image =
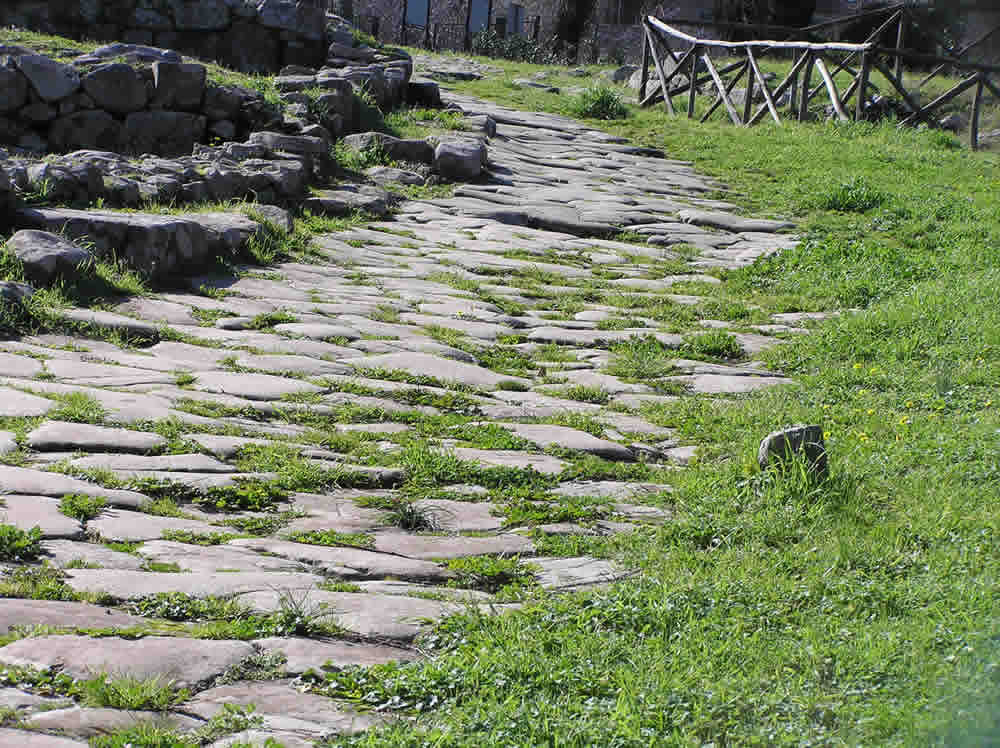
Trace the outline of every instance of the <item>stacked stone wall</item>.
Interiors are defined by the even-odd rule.
[[[4,0],[0,5],[0,26],[13,26],[80,39],[123,42],[168,48],[245,72],[276,72],[285,65],[321,66],[326,58],[326,14],[324,8],[294,0]]]

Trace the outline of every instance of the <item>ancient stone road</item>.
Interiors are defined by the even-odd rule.
[[[0,417],[33,419],[23,442],[0,432],[0,451],[24,457],[17,466],[0,466],[6,523],[42,529],[48,563],[64,568],[69,588],[116,604],[11,599],[0,601],[0,628],[46,626],[59,631],[143,627],[152,622],[121,604],[159,593],[232,597],[261,614],[287,609],[290,600],[328,606],[329,618],[347,632],[343,640],[272,636],[247,641],[151,636],[136,640],[65,633],[22,639],[0,648],[0,663],[57,667],[79,679],[101,672],[173,679],[196,694],[170,714],[153,714],[84,708],[5,688],[0,695],[31,727],[66,734],[59,739],[0,729],[1,745],[71,746],[101,731],[152,718],[182,730],[195,729],[227,703],[253,703],[264,722],[239,739],[307,745],[326,735],[367,729],[380,718],[292,688],[291,679],[308,669],[417,659],[411,642],[427,623],[471,605],[493,615],[506,607],[482,589],[457,589],[447,560],[497,553],[529,560],[537,584],[554,591],[611,582],[630,572],[604,560],[539,556],[529,528],[504,517],[499,496],[478,485],[438,485],[450,494],[420,501],[417,511],[438,521],[437,533],[402,530],[388,512],[416,463],[403,455],[422,439],[429,453],[450,454],[481,468],[530,468],[549,479],[553,501],[583,497],[604,502],[608,513],[596,522],[551,521],[535,529],[550,534],[628,532],[643,523],[669,521],[664,484],[576,479],[566,469],[581,454],[616,461],[682,466],[693,451],[638,414],[643,405],[676,397],[669,392],[740,394],[786,381],[754,363],[728,366],[683,360],[660,383],[627,381],[606,372],[611,344],[650,334],[669,347],[681,344],[681,334],[660,330],[655,319],[608,325],[628,312],[600,301],[600,290],[697,305],[698,296],[671,293],[676,283],[715,282],[705,269],[737,266],[794,243],[782,223],[741,218],[732,205],[711,198],[721,187],[689,167],[562,118],[517,112],[462,97],[450,97],[470,115],[489,114],[499,130],[489,144],[491,179],[458,188],[453,198],[405,203],[394,219],[315,240],[323,260],[249,269],[242,277],[194,277],[190,292],[136,298],[99,320],[104,326],[173,330],[171,337],[148,347],[124,348],[101,340],[50,335],[0,342]],[[257,535],[237,520],[262,513],[215,511],[186,500],[251,479],[260,487],[280,480],[281,459],[253,462],[253,446],[284,445],[309,469],[326,471],[346,488],[289,495],[279,506],[286,523]],[[283,680],[218,684],[220,677],[261,654],[284,653]],[[797,330],[793,319],[734,334],[748,356],[780,341],[773,333]],[[59,512],[60,498],[69,493],[105,497],[108,507],[85,523]],[[182,517],[150,512],[150,485],[178,484]],[[354,539],[354,546],[301,542],[329,530]],[[605,404],[569,399],[582,388],[608,394]],[[649,239],[647,243],[600,239],[624,228]],[[658,262],[686,258],[689,272],[657,272]],[[180,541],[212,533],[232,533],[213,546]],[[555,314],[562,296],[585,300],[571,314]],[[571,414],[583,414],[604,433],[572,427]],[[439,424],[456,412],[454,439]],[[169,419],[180,426],[169,433],[153,426]],[[113,549],[100,540],[134,544]],[[702,320],[701,329],[727,324]]]

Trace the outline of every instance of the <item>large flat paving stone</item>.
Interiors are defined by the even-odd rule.
[[[260,715],[264,720],[263,729],[285,729],[290,732],[307,731],[310,725],[318,738],[326,734],[354,734],[366,730],[382,721],[376,715],[359,713],[326,697],[303,692],[293,687],[290,682],[281,680],[266,682],[238,682],[202,691],[184,705],[185,712],[207,720],[220,713],[226,704],[254,705],[254,715]],[[294,725],[291,720],[308,724]]]
[[[792,381],[782,377],[759,377],[734,375],[701,374],[690,376],[668,377],[672,381],[676,381],[686,385],[692,392],[702,394],[742,394],[784,384],[788,384]]]
[[[27,531],[35,527],[40,529],[44,538],[76,538],[81,536],[83,532],[82,524],[76,519],[66,516],[59,511],[60,502],[52,497],[11,495],[0,497],[0,521]]]
[[[458,458],[476,463],[482,467],[491,467],[532,469],[544,475],[557,475],[562,472],[567,463],[557,458],[542,454],[535,454],[513,450],[490,450],[462,447],[451,450]]]
[[[343,363],[359,368],[394,370],[402,370],[414,375],[434,377],[444,381],[456,382],[472,387],[488,390],[496,389],[501,382],[517,382],[528,385],[528,381],[522,378],[499,374],[478,365],[461,362],[426,353],[407,352],[343,359]]]
[[[773,220],[748,218],[729,213],[692,209],[680,210],[678,215],[682,221],[699,226],[704,226],[721,229],[735,233],[746,232],[762,232],[771,233],[794,227],[790,222]]]
[[[27,726],[37,730],[51,730],[86,738],[96,737],[138,725],[154,725],[166,730],[190,731],[201,726],[204,721],[180,714],[148,711],[135,711],[106,708],[87,708],[75,706],[68,708],[43,712],[35,715],[26,721]]]
[[[12,353],[0,352],[0,370],[9,376],[27,379],[31,379],[43,370],[43,366],[42,362],[28,356],[13,354]]]
[[[141,471],[217,473],[232,473],[233,467],[227,464],[203,454],[168,455],[150,456],[112,453],[91,455],[73,459],[70,464],[80,469],[103,469],[128,472]]]
[[[57,405],[55,401],[8,387],[0,387],[0,417],[32,417],[43,416]]]
[[[129,615],[113,609],[91,604],[65,601],[35,600],[11,598],[0,600],[0,632],[5,632],[13,627],[36,626],[43,626],[77,628],[105,628],[109,627],[124,628],[147,625],[148,620],[140,617]]]
[[[586,432],[568,427],[544,424],[511,424],[503,423],[499,425],[510,430],[516,435],[544,448],[553,446],[590,453],[610,460],[627,461],[635,461],[635,456],[630,449],[617,443],[596,437]]]
[[[464,610],[464,605],[396,595],[328,592],[320,590],[311,590],[304,604],[318,609],[322,605],[329,613],[329,619],[351,632],[366,637],[382,640],[411,641],[430,623],[450,614]],[[281,594],[275,589],[240,595],[237,600],[261,612],[272,612],[282,606]]]
[[[399,554],[379,552],[350,547],[333,547],[265,538],[247,538],[230,541],[229,545],[249,549],[258,553],[267,553],[306,564],[318,572],[348,580],[377,579],[388,577],[429,581],[444,581],[451,576],[443,567],[430,561],[403,557],[408,554]]]
[[[535,575],[540,585],[548,589],[563,589],[609,583],[630,576],[629,572],[608,561],[589,557],[574,557],[570,558],[535,558],[531,563],[541,568]]]
[[[7,728],[0,728],[0,745],[12,748],[86,748],[89,743],[71,738],[52,735],[31,731]]]
[[[375,548],[381,552],[421,559],[450,559],[488,554],[493,555],[517,555],[534,553],[534,546],[528,538],[514,533],[508,533],[492,536],[422,535],[399,532],[383,532],[375,535]]]
[[[662,484],[638,482],[602,481],[591,481],[587,482],[572,482],[564,483],[551,490],[554,495],[569,497],[588,497],[606,499],[616,501],[621,501],[653,495],[671,490],[670,486]]]
[[[17,451],[18,445],[15,432],[7,431],[0,431],[0,455],[8,454]]]
[[[27,443],[30,448],[41,451],[78,450],[92,452],[135,452],[144,453],[163,446],[168,442],[165,438],[157,434],[134,431],[126,429],[97,426],[86,424],[55,421],[47,421],[28,434]]]
[[[0,465],[0,495],[13,494],[58,497],[68,494],[79,494],[106,499],[111,505],[129,508],[137,508],[148,501],[148,497],[136,492],[118,489],[109,489],[98,485],[57,473],[48,472],[24,468]]]
[[[131,554],[113,550],[101,544],[57,539],[44,541],[42,545],[44,550],[45,560],[57,567],[61,568],[72,562],[83,562],[87,564],[95,564],[100,568],[139,570],[144,562],[142,558]]]
[[[105,511],[97,518],[88,522],[88,530],[95,533],[103,540],[137,542],[159,539],[165,530],[181,530],[200,533],[220,532],[224,529],[199,520],[171,517],[166,517],[131,511],[114,509]]]
[[[0,662],[12,665],[28,665],[39,668],[58,667],[74,678],[90,678],[102,672],[145,679],[158,676],[175,682],[178,687],[191,687],[209,680],[253,654],[254,648],[249,642],[205,640],[154,636],[133,640],[110,637],[92,638],[84,636],[69,635],[38,637],[19,640],[0,648]]]
[[[282,571],[304,572],[308,570],[302,565],[285,558],[263,555],[247,549],[226,545],[200,546],[165,540],[154,540],[143,544],[138,552],[142,557],[151,561],[168,564],[173,563],[183,570],[192,572],[209,573],[223,571],[227,572]]]
[[[322,576],[290,572],[161,573],[110,569],[71,569],[66,571],[68,576],[67,585],[80,592],[103,592],[119,600],[128,600],[166,592],[181,592],[195,597],[218,596],[229,596],[265,590],[310,590],[325,580]]]
[[[324,393],[324,388],[299,380],[265,374],[218,372],[205,372],[199,374],[192,388],[205,392],[233,395],[251,400],[274,401],[288,395],[307,393]]]
[[[282,638],[277,636],[253,641],[254,645],[269,653],[283,653],[286,658],[284,669],[288,675],[298,675],[310,669],[321,670],[338,670],[353,666],[369,666],[392,662],[407,662],[419,659],[420,655],[413,650],[377,644],[360,643],[340,640],[319,640],[296,637]]]
[[[433,521],[440,529],[455,532],[482,531],[490,531],[499,530],[502,526],[503,522],[502,518],[494,515],[496,505],[488,502],[472,502],[435,499],[417,501],[415,506],[428,514]]]

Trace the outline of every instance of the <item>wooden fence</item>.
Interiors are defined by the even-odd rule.
[[[1000,89],[990,77],[1000,72],[1000,67],[966,62],[956,57],[920,54],[905,49],[906,10],[896,11],[862,43],[791,41],[757,41],[731,42],[695,38],[649,15],[643,20],[644,34],[640,106],[647,107],[662,100],[669,114],[676,114],[674,99],[685,94],[687,117],[694,117],[698,92],[706,84],[716,99],[700,119],[704,122],[722,107],[735,125],[752,126],[768,116],[780,125],[782,121],[782,97],[788,92],[788,115],[804,121],[814,100],[828,100],[831,113],[841,120],[865,118],[869,90],[873,90],[872,71],[878,71],[904,103],[909,112],[900,125],[926,123],[935,125],[934,113],[961,93],[976,89],[968,137],[972,148],[979,147],[979,124],[984,93],[1000,98]],[[918,89],[908,90],[902,76],[903,60],[939,65],[920,85],[948,67],[961,71],[962,81],[928,104],[921,104]],[[777,51],[792,53],[794,61],[789,74],[773,89],[758,65],[760,55]],[[876,42],[895,25],[897,47],[882,47]],[[844,91],[838,90],[834,77],[844,70],[852,77]],[[742,106],[737,106],[730,96],[737,85],[745,79]],[[660,86],[647,95],[651,60]],[[711,52],[736,60],[718,68]],[[755,107],[754,99],[758,90],[764,102]],[[668,59],[673,63],[669,73],[662,63]],[[818,73],[820,81],[813,86],[813,72]]]

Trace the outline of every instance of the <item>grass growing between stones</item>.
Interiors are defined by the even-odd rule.
[[[348,670],[309,678],[312,688],[368,706],[421,715],[416,722],[390,726],[339,744],[370,746],[699,745],[982,745],[997,740],[1000,545],[995,507],[1000,491],[996,386],[1000,364],[1000,317],[994,293],[1000,278],[1000,228],[995,155],[954,149],[939,133],[896,129],[893,124],[796,124],[747,130],[634,109],[631,118],[599,126],[667,152],[728,183],[749,212],[797,216],[807,239],[797,248],[720,275],[721,287],[695,289],[706,298],[691,308],[649,295],[615,294],[629,314],[661,320],[686,331],[698,317],[760,322],[767,313],[855,309],[763,355],[765,365],[794,376],[799,384],[728,399],[692,397],[644,407],[641,414],[709,455],[671,477],[672,521],[616,538],[533,536],[538,553],[612,555],[641,572],[627,583],[531,602],[518,612],[490,618],[471,613],[445,621],[423,644],[438,655],[423,663]],[[825,481],[803,471],[762,472],[756,464],[756,445],[767,432],[791,422],[823,425],[833,470]],[[695,353],[711,359],[739,356],[727,339],[697,337],[680,349],[615,347],[611,372],[625,378],[669,375],[668,359]],[[489,79],[455,87],[533,109],[555,111],[560,97],[521,91]],[[580,477],[641,480],[641,468],[584,463],[572,466]],[[456,463],[427,464],[412,456],[422,483],[469,477]]]

